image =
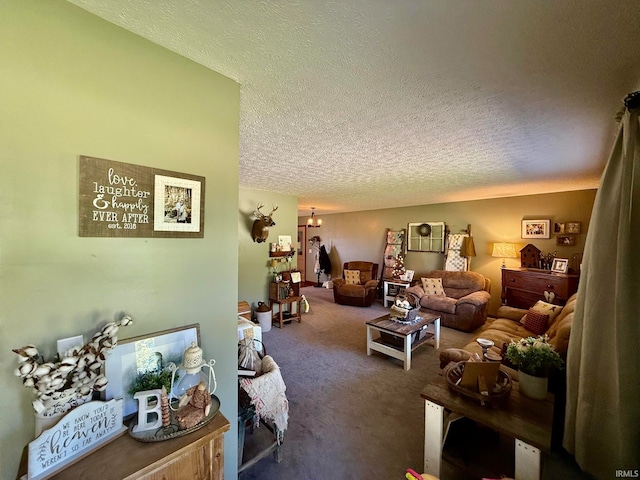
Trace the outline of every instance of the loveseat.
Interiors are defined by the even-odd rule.
[[[406,289],[405,294],[409,296],[413,304],[417,302],[423,311],[441,316],[441,325],[463,331],[470,332],[475,330],[484,324],[487,319],[487,306],[490,299],[490,280],[479,273],[468,271],[464,272],[454,271],[435,270],[424,274],[416,275],[414,284]],[[441,285],[442,291],[438,293],[424,286],[423,278]]]
[[[476,353],[481,356],[482,349],[477,342],[477,338],[484,338],[494,342],[494,346],[490,348],[491,352],[501,356],[503,344],[529,337],[535,337],[541,334],[549,336],[549,342],[565,361],[566,359],[570,335],[577,299],[577,294],[573,294],[568,300],[564,307],[558,307],[559,311],[543,333],[533,332],[527,329],[522,322],[524,315],[528,314],[528,310],[505,306],[499,307],[496,319],[487,321],[483,328],[476,332],[473,339],[466,345],[459,348],[446,349],[440,352],[440,364],[442,368],[452,361],[463,361],[468,359],[471,354]],[[539,302],[535,305],[543,304]]]

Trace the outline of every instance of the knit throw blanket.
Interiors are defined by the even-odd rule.
[[[252,405],[254,405],[258,419],[273,421],[277,428],[278,432],[278,439],[280,442],[282,433],[287,429],[288,423],[288,401],[285,394],[286,387],[281,375],[279,368],[271,356],[267,355],[262,359],[263,374],[258,377],[252,378],[241,378],[240,384],[250,397]]]

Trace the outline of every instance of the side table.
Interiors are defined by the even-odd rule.
[[[393,303],[395,299],[396,295],[403,293],[406,288],[410,285],[410,282],[401,280],[383,280],[383,303],[384,307],[389,307],[389,303]]]
[[[421,391],[421,396],[425,401],[425,432],[424,455],[424,472],[439,477],[440,473],[443,447],[452,417],[465,417],[515,439],[515,478],[519,480],[536,480],[540,478],[541,470],[541,451],[549,451],[551,447],[553,412],[553,395],[549,393],[546,400],[533,400],[519,394],[519,384],[514,381],[511,393],[508,399],[494,405],[485,406],[451,391],[443,377],[438,377]],[[449,412],[446,418],[447,423],[445,427],[445,411]]]
[[[302,310],[301,306],[302,296],[293,296],[277,300],[278,299],[270,299],[270,307],[273,313],[272,323],[280,328],[283,328],[285,319],[283,315],[286,306],[291,314],[286,320],[296,320],[301,324]],[[296,310],[294,314],[292,305],[296,305]],[[273,308],[277,305],[278,307],[278,312]]]

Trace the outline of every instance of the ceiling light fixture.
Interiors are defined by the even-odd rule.
[[[307,221],[307,227],[320,227],[322,224],[322,219],[318,218],[315,217],[315,207],[311,207],[311,216]]]

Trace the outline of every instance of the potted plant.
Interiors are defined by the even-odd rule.
[[[563,366],[563,362],[560,356],[549,342],[547,334],[537,337],[531,337],[523,338],[516,342],[512,340],[507,348],[505,355],[512,363],[518,367],[520,390],[523,394],[531,398],[540,399],[546,398],[548,382],[549,371],[555,368],[560,370]]]

